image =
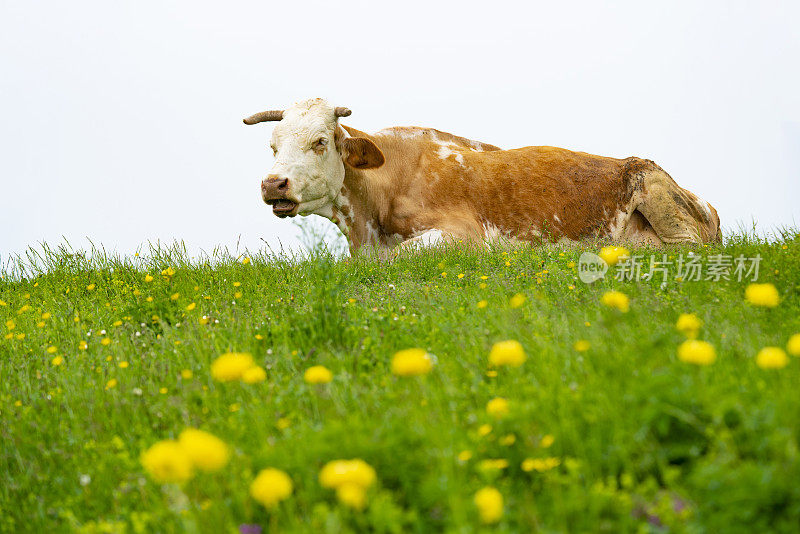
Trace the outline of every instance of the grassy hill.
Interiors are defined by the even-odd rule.
[[[177,249],[127,259],[53,251],[39,258],[39,269],[10,266],[0,282],[0,532],[258,532],[332,532],[556,532],[720,532],[793,531],[800,525],[800,359],[790,355],[786,367],[766,370],[755,357],[764,346],[783,347],[800,328],[800,235],[789,232],[773,242],[734,236],[724,246],[668,249],[671,262],[694,252],[707,267],[713,255],[761,257],[759,281],[773,283],[781,298],[777,307],[756,306],[744,299],[749,280],[677,280],[674,265],[668,281],[617,281],[612,274],[590,285],[577,279],[577,261],[583,249],[430,250],[384,262],[367,257],[335,259],[323,254],[293,261],[258,255],[190,261]],[[199,442],[200,459],[187,464],[180,444],[150,458],[162,475],[188,481],[162,484],[141,462],[142,454],[160,441],[176,439],[186,427],[201,429],[221,438],[230,453],[226,464],[218,442]],[[674,326],[681,313],[693,313],[703,322],[697,337],[713,345],[717,359],[707,366],[681,361],[676,352],[687,337]],[[362,459],[376,475],[338,492],[318,477],[325,463],[339,459]],[[254,478],[265,468],[280,469],[293,483],[290,496],[267,508],[249,494]],[[432,370],[420,376],[398,376],[391,371],[395,352],[416,346],[431,354]],[[235,364],[213,372],[235,378],[225,382],[212,377],[212,362],[228,352],[249,353],[266,374],[239,381]],[[518,340],[528,359],[520,366],[490,366],[489,355],[495,342]],[[274,477],[258,485],[260,500],[285,497],[286,485]],[[614,288],[630,298],[627,313],[603,304],[603,295]],[[332,372],[330,383],[306,384],[304,371],[319,364]],[[645,258],[665,251],[638,250]]]

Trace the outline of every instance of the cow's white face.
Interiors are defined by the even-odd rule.
[[[275,155],[275,162],[267,177],[262,183],[262,199],[273,206],[273,212],[280,217],[315,214],[332,217],[334,205],[343,185],[345,174],[345,162],[359,168],[370,168],[383,164],[383,156],[374,144],[364,138],[350,139],[338,125],[335,109],[322,99],[315,99],[301,102],[283,111],[282,119],[275,126],[270,144]],[[358,165],[360,154],[365,141],[380,155],[380,163],[376,165]]]

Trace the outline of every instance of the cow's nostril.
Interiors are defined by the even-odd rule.
[[[288,188],[288,178],[285,178],[277,184],[278,191],[279,190],[284,190]]]

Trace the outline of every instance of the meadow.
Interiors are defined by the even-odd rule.
[[[578,278],[579,255],[594,248],[523,247],[480,251],[456,246],[402,255],[390,261],[316,253],[291,259],[261,252],[190,259],[180,247],[157,248],[129,257],[55,249],[6,265],[0,285],[0,531],[108,533],[195,532],[792,532],[800,526],[800,357],[800,278],[800,233],[787,230],[770,240],[730,234],[723,245],[669,248],[670,260],[692,253],[706,263],[714,255],[761,257],[758,282],[774,285],[747,289],[752,280],[725,279],[617,281],[612,275],[588,285]],[[665,251],[631,250],[648,257]]]

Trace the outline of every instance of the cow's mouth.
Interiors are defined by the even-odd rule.
[[[273,212],[276,216],[283,217],[295,215],[296,210],[298,205],[296,202],[286,199],[278,199],[272,200],[267,202],[272,205]]]

